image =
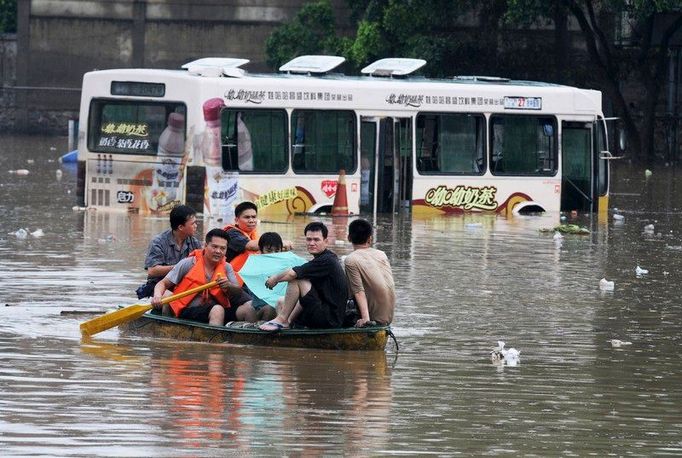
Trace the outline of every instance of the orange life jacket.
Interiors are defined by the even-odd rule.
[[[246,249],[243,252],[233,258],[229,263],[233,268],[236,274],[237,279],[240,286],[243,286],[244,283],[238,272],[243,266],[245,264],[248,257],[253,254],[257,254],[259,252]],[[226,225],[222,230],[228,231],[232,229],[236,229],[240,232],[251,241],[258,241],[259,237],[258,232],[254,229],[250,234],[244,231],[235,225]]]
[[[206,284],[205,265],[203,255],[203,249],[196,249],[188,255],[196,258],[195,265],[190,269],[173,291],[175,294],[183,292],[195,287]],[[203,302],[207,302],[211,296],[218,304],[226,308],[230,308],[230,303],[228,298],[218,285],[196,294],[202,294]],[[176,316],[180,316],[180,314],[197,295],[193,294],[179,299],[170,303],[172,309]],[[224,258],[216,267],[210,281],[214,281],[220,276],[227,279],[226,264]]]

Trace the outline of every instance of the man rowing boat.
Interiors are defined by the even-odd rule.
[[[251,297],[238,286],[234,271],[225,259],[229,237],[223,229],[213,229],[207,233],[204,250],[195,250],[188,257],[181,261],[156,285],[151,303],[155,309],[161,309],[163,297],[169,294],[169,288],[176,294],[216,280],[218,285],[202,292],[179,299],[169,304],[176,317],[221,326],[228,321],[256,321],[256,314],[252,304]]]

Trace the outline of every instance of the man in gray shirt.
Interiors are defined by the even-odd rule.
[[[178,205],[170,211],[170,224],[171,228],[155,236],[150,242],[145,260],[144,267],[148,274],[147,282],[136,290],[139,299],[152,295],[157,282],[170,272],[174,265],[186,257],[193,251],[203,247],[195,235],[197,229],[196,212],[190,207],[183,205]]]

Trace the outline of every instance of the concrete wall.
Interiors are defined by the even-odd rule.
[[[83,74],[94,69],[129,67],[177,68],[188,61],[207,56],[242,57],[250,59],[249,71],[266,71],[265,41],[274,29],[295,15],[307,0],[18,0],[16,82],[3,84],[14,88],[3,90],[3,97],[13,97],[16,111],[10,120],[5,102],[0,107],[0,130],[21,132],[66,133],[67,121],[78,117],[80,89]],[[348,17],[344,0],[332,0],[338,18]]]
[[[11,87],[16,85],[16,63],[17,45],[16,34],[0,34],[0,126],[13,125],[15,122],[15,108],[16,104],[14,91],[6,89],[7,86]]]

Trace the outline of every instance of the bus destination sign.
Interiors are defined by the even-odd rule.
[[[119,96],[130,96],[153,97],[164,97],[165,93],[165,84],[161,83],[133,82],[135,81],[111,81],[111,94]]]
[[[542,110],[542,97],[528,97],[508,96],[504,96],[504,108],[507,109],[534,110]]]

